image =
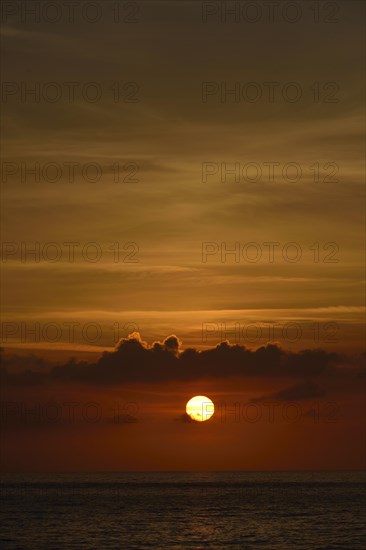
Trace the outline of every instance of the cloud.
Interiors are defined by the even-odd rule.
[[[271,400],[282,401],[290,401],[294,400],[298,401],[307,399],[324,397],[326,391],[321,386],[313,382],[309,381],[305,381],[296,384],[292,386],[274,393],[267,395],[261,397],[253,400],[253,402],[258,402]]]
[[[160,347],[160,348],[170,352],[177,356],[178,356],[182,343],[178,338],[177,336],[173,335],[171,335],[164,340],[162,345],[158,342],[157,342],[153,345],[156,347]]]
[[[24,371],[26,370],[33,369],[38,370],[47,368],[47,362],[42,358],[34,354],[21,355],[17,354],[9,353],[5,353],[4,348],[0,348],[1,358],[1,368],[7,368]]]
[[[50,382],[79,383],[89,385],[116,385],[128,383],[139,383],[184,382],[201,379],[215,379],[256,377],[292,379],[299,380],[319,377],[334,378],[347,376],[356,379],[361,371],[354,359],[320,349],[307,349],[297,352],[287,350],[273,342],[254,350],[242,345],[232,345],[226,341],[213,348],[201,351],[191,348],[180,351],[181,343],[176,335],[171,335],[162,342],[155,342],[151,345],[143,341],[139,333],[135,332],[128,337],[120,340],[113,352],[106,352],[94,363],[72,359],[62,365],[51,366],[47,372],[36,371],[28,369],[21,372],[11,372],[6,367],[1,368],[3,384],[27,386]],[[299,399],[304,395],[320,392],[307,382],[292,387],[279,394],[278,399],[294,395]]]
[[[90,419],[80,407],[76,407],[70,412],[67,403],[47,401],[41,402],[37,402],[13,401],[7,400],[0,403],[0,417],[3,430],[38,428],[49,428],[53,430],[57,428],[63,429],[76,427],[81,425],[83,428],[92,427],[96,425],[118,426],[139,423],[140,419],[135,415],[128,413],[115,414],[112,416],[104,416],[102,406],[99,402],[95,404],[99,407],[95,410],[100,411],[100,415]]]
[[[183,413],[178,417],[174,419],[174,421],[184,423],[192,423],[196,422],[186,413]]]
[[[123,424],[134,424],[139,422],[139,420],[136,416],[129,414],[120,414],[112,418],[108,418],[104,420],[104,423],[109,424],[114,424],[118,425]]]

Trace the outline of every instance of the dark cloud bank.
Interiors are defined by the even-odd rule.
[[[23,358],[24,371],[15,373],[8,359],[1,371],[2,384],[8,385],[29,386],[52,382],[80,383],[94,385],[110,385],[126,383],[142,383],[183,382],[200,379],[221,379],[233,377],[243,377],[287,378],[297,380],[317,378],[325,378],[330,379],[350,377],[356,380],[362,376],[363,368],[363,357],[355,359],[340,354],[319,349],[307,349],[297,352],[286,350],[273,342],[254,350],[241,345],[232,345],[227,342],[222,342],[214,348],[201,351],[191,348],[180,351],[181,342],[174,334],[162,342],[156,342],[150,345],[142,341],[139,333],[135,333],[120,341],[113,352],[105,352],[95,363],[78,362],[73,359],[62,365],[54,366],[47,371],[33,370],[34,361],[26,367],[26,363]],[[300,395],[303,389],[299,387]]]

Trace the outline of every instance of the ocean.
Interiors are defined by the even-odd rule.
[[[275,550],[339,550],[366,549],[365,474],[358,472],[218,472],[201,473],[167,472],[161,473],[32,474],[6,474],[1,477],[1,549],[128,549],[196,550],[209,548],[213,550],[264,548]]]

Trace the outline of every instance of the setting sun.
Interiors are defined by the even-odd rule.
[[[214,403],[208,397],[204,396],[195,396],[188,401],[186,405],[186,412],[190,417],[192,419],[199,422],[203,422],[211,418],[214,413]]]

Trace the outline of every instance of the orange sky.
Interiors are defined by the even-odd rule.
[[[269,404],[248,405],[250,398],[258,392],[259,381],[250,382],[247,392],[237,392],[238,381],[229,384],[200,382],[184,390],[167,385],[159,388],[115,388],[101,392],[57,387],[20,400],[21,393],[9,394],[3,408],[3,425],[2,466],[8,471],[78,471],[157,470],[191,470],[352,469],[362,468],[364,464],[364,402],[359,394],[349,396],[339,395],[299,401],[291,405],[287,402],[273,401]],[[211,419],[203,423],[181,421],[187,399],[198,393],[206,393],[216,402],[216,412]],[[123,423],[116,418],[117,403],[122,415],[125,411],[135,412],[137,422]],[[38,414],[29,412],[36,405],[40,406]],[[69,402],[74,402],[72,418]]]
[[[306,9],[300,22],[261,20],[252,24],[215,15],[202,19],[201,2],[141,2],[136,21],[114,21],[107,9],[100,21],[22,21],[17,12],[7,14],[1,31],[3,71],[2,106],[2,241],[1,245],[3,386],[1,401],[4,429],[1,460],[6,471],[157,469],[273,469],[360,468],[364,461],[364,435],[362,353],[364,349],[364,64],[364,4],[352,0],[340,3],[337,22],[329,22],[322,2],[317,22]],[[186,401],[195,394],[209,395],[216,403],[263,406],[268,399],[278,402],[279,418],[272,423],[265,420],[222,422],[219,413],[202,426],[182,421]],[[59,405],[73,400],[81,405],[95,402],[103,408],[99,422],[67,424],[64,410],[58,422],[39,422],[22,414],[22,407],[53,402]],[[116,426],[111,419],[114,400],[139,403],[138,411]],[[283,408],[293,401],[301,410],[300,422],[283,419]],[[336,422],[323,421],[332,402],[337,404]],[[315,404],[322,411],[319,423],[313,423],[309,412]],[[61,95],[55,102],[46,94],[57,89]],[[249,90],[261,90],[257,101],[248,96]],[[125,341],[131,333],[140,333],[135,342]],[[102,93],[94,100],[87,95],[97,89]],[[67,95],[72,82],[76,97]],[[268,94],[268,82],[272,83],[274,96]],[[289,94],[300,90],[296,101]]]
[[[232,355],[238,348],[228,346],[207,352],[214,373],[209,377],[197,373],[206,360],[206,355],[198,354],[201,363],[192,368],[192,357],[183,353],[177,358],[174,349],[160,343],[160,352],[144,346],[137,340],[130,339],[121,343],[121,348],[106,356],[98,364],[86,363],[81,367],[64,364],[49,371],[49,366],[34,364],[34,356],[9,356],[7,368],[10,373],[12,363],[24,366],[8,378],[4,378],[1,407],[3,429],[1,457],[3,468],[10,471],[153,470],[357,469],[363,467],[364,455],[365,404],[362,367],[357,363],[348,365],[345,357],[314,350],[313,356],[295,352],[291,354],[279,348],[262,348],[246,352],[256,363],[253,372],[248,357],[235,368]],[[215,403],[215,415],[206,422],[187,421],[185,405],[193,395],[206,395]],[[156,371],[158,379],[154,380],[154,360],[168,363],[168,370]],[[275,357],[279,351],[282,355],[280,361]],[[79,379],[73,379],[77,368]]]

